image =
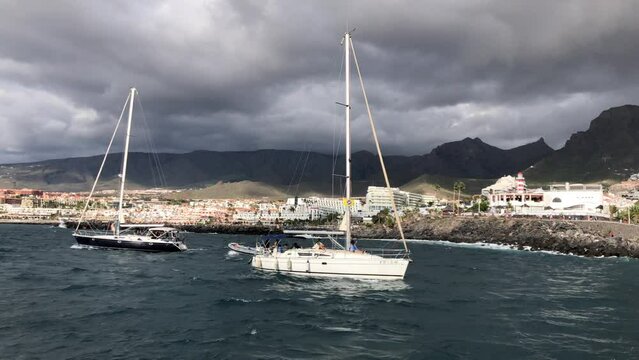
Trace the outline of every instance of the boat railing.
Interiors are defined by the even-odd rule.
[[[410,252],[403,249],[399,249],[377,248],[366,248],[361,251],[369,254],[379,256],[385,258],[392,258],[396,259],[403,258],[410,258]]]
[[[104,235],[113,234],[113,232],[105,229],[104,230],[94,229],[80,229],[75,232],[76,234],[85,236]]]
[[[410,259],[410,252],[403,249],[374,248],[365,248],[367,249],[357,250],[362,253],[373,255],[389,259]],[[269,256],[274,255],[273,250],[258,246],[256,249],[256,255]],[[317,250],[309,249],[297,249],[302,251],[306,250],[317,253]],[[335,250],[342,250],[340,249],[332,249]]]

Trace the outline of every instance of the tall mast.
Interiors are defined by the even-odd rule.
[[[121,179],[119,199],[118,210],[118,218],[116,228],[116,235],[120,235],[120,228],[121,224],[124,220],[122,212],[123,203],[124,191],[126,176],[128,156],[129,146],[130,141],[131,129],[133,110],[134,99],[136,91],[136,88],[130,88],[130,97],[128,117],[127,130],[125,141],[124,155],[121,175]]]
[[[346,223],[345,246],[347,250],[350,248],[351,242],[351,146],[350,123],[350,113],[351,109],[350,102],[350,47],[351,35],[347,32],[344,36],[345,60],[345,140],[346,182],[345,180],[346,196],[346,200],[347,208],[345,214]]]

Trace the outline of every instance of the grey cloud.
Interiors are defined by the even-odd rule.
[[[340,37],[345,29],[355,27],[355,44],[384,148],[390,153],[421,154],[446,141],[476,136],[496,146],[513,147],[543,136],[553,147],[560,147],[570,134],[583,128],[605,108],[634,102],[639,81],[635,66],[639,61],[639,25],[633,17],[637,1],[482,1],[478,2],[394,1],[208,1],[196,2],[64,1],[53,4],[45,1],[17,2],[0,0],[0,123],[0,163],[101,153],[131,85],[138,87],[155,144],[161,151],[222,150],[252,150],[261,148],[304,149],[332,152],[334,134],[342,134],[341,111],[333,103],[342,99]],[[360,94],[354,91],[354,149],[372,149]]]

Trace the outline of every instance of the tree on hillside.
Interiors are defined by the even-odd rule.
[[[616,215],[618,211],[619,210],[617,206],[611,204],[608,209],[611,216],[616,216]]]
[[[483,195],[480,204],[480,210],[481,212],[485,212],[488,210],[489,206],[490,205],[488,199],[485,197]]]
[[[639,219],[639,202],[636,202],[635,204],[629,207],[622,209],[617,209],[616,213],[610,215],[613,215],[615,219],[630,223],[637,223]]]
[[[456,181],[454,185],[454,189],[459,192],[459,196],[461,199],[461,194],[466,188],[465,183],[461,181]]]
[[[372,217],[372,222],[376,224],[383,224],[387,226],[394,226],[394,220],[388,208],[385,208]]]
[[[464,182],[460,181],[456,181],[454,184],[453,188],[454,192],[453,201],[455,200],[455,194],[458,193],[457,201],[461,201],[461,194],[466,188]],[[460,207],[456,205],[458,209]]]

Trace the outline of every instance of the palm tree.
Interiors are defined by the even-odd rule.
[[[454,191],[453,202],[455,199],[455,192],[458,192],[459,194],[458,200],[461,200],[461,195],[462,191],[464,191],[466,187],[464,183],[461,181],[456,181],[454,184],[454,188],[453,186]]]

